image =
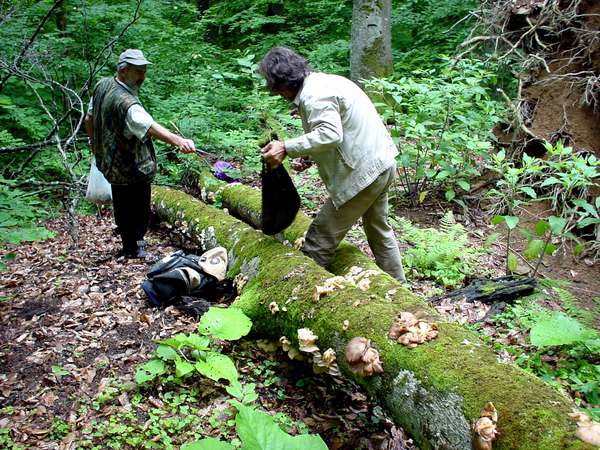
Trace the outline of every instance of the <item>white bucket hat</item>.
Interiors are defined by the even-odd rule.
[[[218,281],[222,281],[225,277],[227,269],[228,260],[226,248],[221,247],[216,247],[210,250],[209,250],[202,254],[199,260],[199,264],[204,272],[215,277]]]

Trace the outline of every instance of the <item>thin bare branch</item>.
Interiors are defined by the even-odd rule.
[[[62,4],[64,0],[56,0],[42,19],[34,32],[28,40],[24,45],[12,65],[14,69],[19,69],[23,60],[27,53],[27,52],[55,10]],[[8,79],[12,76],[14,72],[9,71],[0,82],[0,93],[1,93]]]

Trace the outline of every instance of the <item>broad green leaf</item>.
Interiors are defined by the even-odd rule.
[[[597,224],[600,223],[600,219],[593,218],[591,217],[587,217],[577,223],[577,227],[580,228],[582,228],[593,224]]]
[[[458,180],[457,183],[462,189],[468,192],[469,190],[470,192],[470,184],[465,180]]]
[[[526,248],[523,253],[523,256],[528,260],[532,260],[538,258],[543,252],[545,248],[544,241],[540,239],[532,239],[528,244]]]
[[[159,345],[156,350],[156,355],[162,359],[165,360],[174,360],[179,357],[179,356],[176,350],[175,351],[172,347],[165,345]]]
[[[572,202],[577,206],[578,206],[582,208],[589,214],[594,217],[599,218],[598,213],[594,207],[589,203],[583,199],[576,199]]]
[[[563,230],[567,224],[567,220],[561,217],[551,216],[547,218],[549,223],[553,234],[559,235]]]
[[[502,150],[495,155],[495,159],[500,162],[504,161],[505,157],[505,152],[506,151]]]
[[[558,179],[554,177],[548,177],[550,178],[546,178],[541,184],[540,187],[543,187],[556,184],[561,184],[561,181]]]
[[[181,450],[233,450],[234,448],[231,444],[212,437],[208,437],[192,443],[186,443],[181,446]]]
[[[532,344],[537,347],[555,346],[571,344],[597,338],[597,333],[593,330],[587,328],[575,319],[568,316],[561,312],[551,312],[553,313],[544,314],[538,317],[531,329],[530,334],[530,339]]]
[[[527,186],[523,186],[519,189],[521,189],[521,191],[528,195],[530,197],[534,199],[538,198],[536,193],[531,187]]]
[[[242,400],[244,394],[243,390],[243,386],[239,381],[235,381],[228,386],[226,388],[226,392],[230,394],[232,396],[240,400]]]
[[[152,380],[158,376],[166,372],[166,366],[163,360],[159,359],[151,359],[137,369],[135,377],[136,382],[141,384]]]
[[[318,435],[305,435],[291,436],[281,430],[272,417],[267,414],[244,405],[238,402],[231,402],[238,409],[238,413],[236,417],[236,430],[245,450],[327,450],[327,446]]]
[[[452,189],[447,189],[445,193],[445,197],[447,201],[452,201],[455,197],[455,191]]]
[[[518,224],[519,222],[519,218],[515,216],[504,216],[504,219],[508,228],[511,230],[515,228]]]
[[[240,309],[234,308],[219,308],[211,307],[201,318],[198,328],[200,333],[209,335],[226,340],[236,340],[246,335],[250,331],[252,324],[250,320]]]
[[[550,225],[544,220],[539,220],[535,225],[535,232],[539,237],[544,236],[546,232],[550,229]]]
[[[138,368],[135,375],[135,379],[136,383],[141,384],[151,381],[156,378],[157,374],[151,374],[147,372],[140,368]]]
[[[158,343],[173,347],[176,349],[179,349],[185,347],[190,347],[197,350],[206,350],[209,348],[210,340],[208,337],[199,335],[194,333],[190,333],[189,335],[182,334],[178,334],[168,339],[162,340],[157,341]]]
[[[194,370],[194,365],[183,359],[178,357],[175,361],[176,375],[178,377],[183,377]]]
[[[152,359],[147,362],[141,366],[142,369],[152,374],[160,375],[166,372],[166,366],[164,362],[162,360],[158,359]]]
[[[516,255],[515,254],[511,252],[508,256],[507,263],[508,268],[510,272],[515,272],[517,268],[518,264],[518,260]]]
[[[551,255],[557,250],[557,246],[554,244],[549,242],[546,246],[545,245],[544,251],[547,255]]]
[[[232,383],[237,382],[238,378],[238,372],[233,362],[228,356],[213,352],[206,353],[206,358],[204,361],[200,360],[195,365],[196,370],[206,377],[218,382],[220,379],[224,379]]]

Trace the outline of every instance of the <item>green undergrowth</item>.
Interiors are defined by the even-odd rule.
[[[494,317],[494,324],[497,330],[495,335],[482,337],[498,352],[507,352],[519,367],[539,377],[549,384],[560,390],[565,391],[574,399],[575,403],[583,409],[595,420],[600,420],[600,337],[594,327],[600,312],[600,297],[596,301],[596,307],[587,309],[577,305],[575,298],[568,290],[568,284],[562,281],[544,280],[540,290],[507,306],[504,312]]]
[[[47,239],[53,237],[54,233],[41,225],[42,219],[47,219],[51,214],[46,208],[36,192],[27,192],[17,187],[15,182],[0,177],[0,251],[2,255],[0,259],[0,271],[4,270],[7,263],[15,258],[15,254],[11,252],[5,252],[4,249],[7,244],[18,244],[22,242],[28,242]]]
[[[481,267],[478,263],[479,257],[485,252],[484,248],[475,248],[469,245],[467,232],[463,226],[455,221],[452,211],[448,211],[442,218],[438,228],[419,228],[403,217],[390,218],[391,223],[397,231],[400,239],[411,246],[403,252],[403,262],[405,266],[413,271],[416,278],[423,278],[432,280],[442,287],[449,288],[456,288],[463,284],[464,279],[475,275],[482,276]]]
[[[107,420],[93,421],[83,433],[84,437],[76,448],[87,449],[114,448],[167,449],[234,449],[238,448],[262,450],[281,448],[315,450],[327,449],[319,435],[300,434],[294,437],[281,429],[278,423],[285,424],[289,430],[308,432],[307,428],[298,425],[283,413],[273,416],[259,410],[255,403],[258,398],[255,383],[242,381],[233,360],[221,352],[221,341],[238,340],[249,332],[252,323],[240,310],[233,308],[211,308],[200,320],[196,332],[175,335],[167,339],[160,340],[152,358],[138,367],[135,377],[138,387],[109,384],[96,398],[91,406],[97,410],[108,407],[117,400],[121,401],[129,388],[131,397],[130,408],[123,408],[115,414],[110,414]],[[265,383],[276,382],[273,371],[259,365],[255,375]],[[57,432],[69,432],[60,423]],[[205,405],[212,397],[212,407]],[[210,429],[211,438],[205,437]]]

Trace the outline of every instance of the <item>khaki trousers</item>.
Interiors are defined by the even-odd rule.
[[[341,241],[353,225],[362,217],[363,226],[370,247],[375,257],[377,265],[383,270],[399,281],[405,281],[405,277],[398,245],[393,230],[388,222],[388,197],[387,192],[395,177],[396,169],[394,165],[383,173],[370,185],[350,200],[336,209],[329,198],[308,229],[302,251],[324,267],[331,261],[335,250]]]

